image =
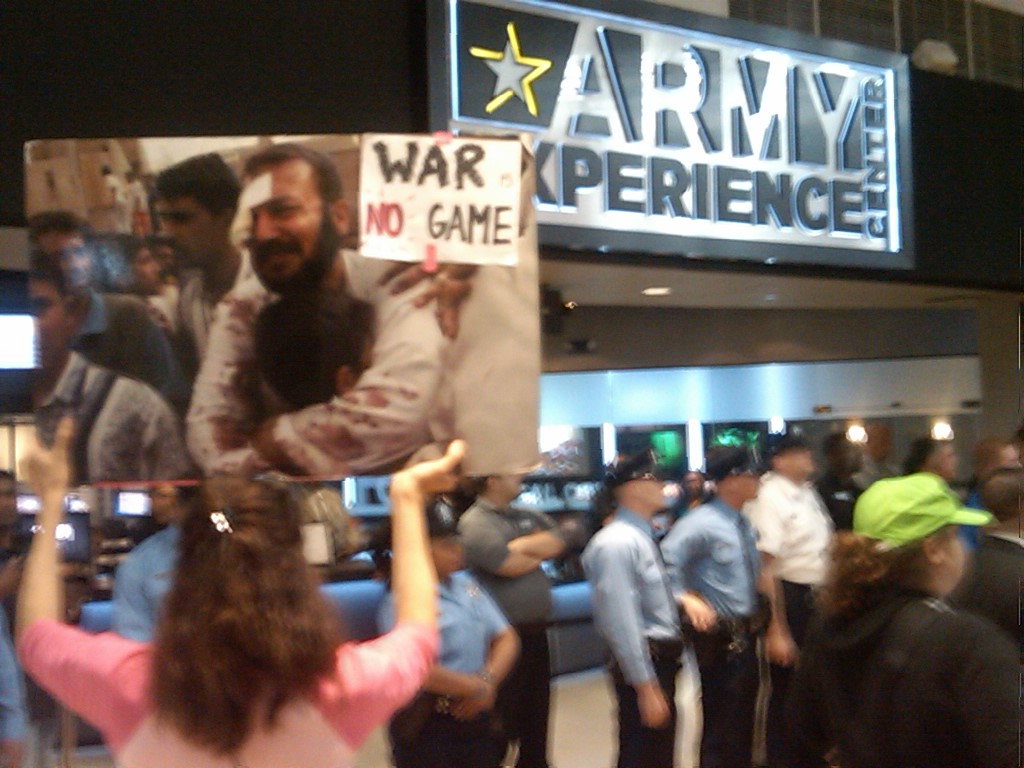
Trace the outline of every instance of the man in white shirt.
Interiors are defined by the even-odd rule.
[[[230,231],[237,209],[240,184],[232,170],[218,153],[209,153],[188,158],[163,170],[156,178],[156,208],[160,229],[183,255],[187,268],[181,275],[179,298],[176,307],[176,325],[179,330],[178,354],[184,371],[191,383],[205,354],[215,307],[228,291],[252,274],[247,259],[231,242]]]
[[[772,452],[771,471],[764,475],[756,498],[748,507],[748,513],[758,533],[757,547],[761,558],[760,590],[769,597],[772,607],[772,617],[765,636],[765,652],[770,663],[772,695],[769,703],[766,730],[767,760],[771,768],[788,768],[807,765],[798,761],[789,746],[784,716],[787,687],[812,613],[812,589],[823,582],[827,567],[828,547],[833,529],[831,520],[822,501],[809,481],[816,468],[809,446],[800,436],[789,434],[779,439]]]

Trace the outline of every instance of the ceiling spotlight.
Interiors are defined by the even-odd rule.
[[[918,43],[911,56],[911,62],[919,69],[934,72],[939,74],[952,75],[956,73],[956,69],[959,63],[959,58],[949,43],[940,40],[926,39]]]
[[[563,303],[564,310],[571,311],[578,307],[578,303],[572,300],[568,300]]]
[[[672,294],[672,289],[667,286],[651,286],[642,290],[642,294],[646,296],[666,296]]]
[[[954,439],[954,431],[951,425],[946,421],[936,421],[931,428],[931,437],[936,440],[946,441]]]
[[[851,424],[846,431],[846,436],[847,440],[854,443],[865,444],[869,438],[863,425],[859,424]]]

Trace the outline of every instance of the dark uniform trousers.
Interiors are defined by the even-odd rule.
[[[759,682],[759,673],[756,647],[757,635],[750,631],[745,620],[726,620],[710,633],[693,633],[693,644],[701,679],[701,697],[703,720],[703,731],[700,749],[700,768],[749,768],[752,764],[752,751],[756,704]]]
[[[391,734],[392,755],[396,768],[498,768],[505,753],[506,744],[503,734],[495,729],[490,714],[486,713],[470,721],[460,721],[448,714],[435,713],[426,722],[413,741],[401,742]]]
[[[796,741],[785,716],[790,681],[795,669],[771,664],[769,668],[771,685],[771,695],[768,707],[765,733],[767,761],[770,768],[825,768],[828,764],[818,758],[809,759],[801,755]],[[794,641],[799,649],[803,645],[807,629],[814,614],[812,590],[810,586],[781,580],[787,620]]]
[[[512,671],[503,682],[498,692],[496,708],[500,715],[509,741],[519,741],[518,768],[548,768],[547,757],[548,729],[550,701],[550,662],[546,623],[530,623],[514,625],[521,642],[520,655]]]
[[[652,662],[656,678],[669,706],[669,718],[667,723],[658,729],[642,726],[636,692],[632,685],[626,682],[616,661],[610,663],[610,672],[614,685],[618,706],[619,734],[617,768],[674,768],[676,735],[677,711],[675,700],[677,677],[681,667],[680,657],[684,644],[679,640],[651,641],[650,645]]]

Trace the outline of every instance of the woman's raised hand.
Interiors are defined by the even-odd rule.
[[[458,478],[458,466],[465,454],[466,444],[461,440],[454,440],[448,446],[444,455],[439,458],[417,463],[399,471],[392,478],[392,489],[412,486],[422,494],[433,494],[452,489],[456,485]]]
[[[70,480],[69,448],[74,430],[74,421],[72,417],[66,416],[59,421],[51,448],[46,448],[39,443],[34,434],[29,434],[27,451],[19,463],[19,469],[22,476],[26,478],[30,486],[37,495],[42,496],[48,493],[66,493]]]

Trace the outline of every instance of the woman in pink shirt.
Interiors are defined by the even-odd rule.
[[[21,468],[41,498],[40,526],[27,559],[18,604],[18,651],[26,671],[58,699],[98,727],[122,768],[221,768],[330,768],[350,766],[354,752],[371,730],[412,697],[427,675],[436,653],[435,574],[426,545],[422,512],[424,496],[450,487],[465,446],[457,440],[444,457],[394,474],[390,491],[394,531],[396,624],[390,633],[364,644],[343,643],[332,610],[317,593],[317,579],[303,560],[298,511],[285,486],[266,481],[211,480],[183,523],[178,570],[152,644],[137,643],[111,634],[91,635],[59,622],[63,599],[54,531],[60,520],[68,476],[67,447],[73,425],[65,418],[51,450],[33,449]]]

